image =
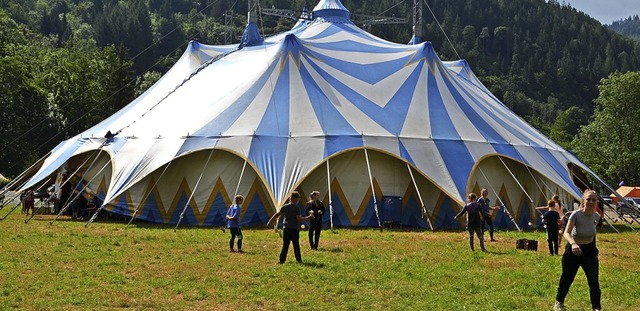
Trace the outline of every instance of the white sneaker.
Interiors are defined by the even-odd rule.
[[[554,306],[553,310],[556,311],[566,311],[566,309],[563,303],[556,301],[554,305]]]

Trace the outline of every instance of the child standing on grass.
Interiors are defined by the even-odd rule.
[[[469,244],[472,251],[474,251],[474,231],[478,238],[480,246],[482,251],[486,252],[484,245],[483,232],[482,228],[484,220],[484,218],[481,212],[481,208],[480,204],[476,201],[477,195],[471,192],[468,196],[468,202],[460,212],[455,217],[456,219],[467,213],[467,228],[469,235]]]
[[[545,226],[547,233],[547,238],[549,250],[551,255],[558,255],[559,244],[558,243],[559,228],[558,223],[559,223],[560,215],[555,208],[556,202],[553,200],[548,200],[548,211],[544,213],[543,218],[543,222]]]
[[[237,236],[237,251],[242,254],[242,241],[243,237],[239,221],[241,206],[243,202],[244,198],[240,195],[236,195],[234,199],[235,203],[230,206],[226,214],[227,226],[230,230],[230,238],[229,242],[230,252],[235,252],[234,247],[234,241]]]

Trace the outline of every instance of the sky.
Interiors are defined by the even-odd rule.
[[[627,18],[634,15],[640,15],[640,0],[557,0],[560,4],[564,3],[569,4],[574,8],[587,14],[598,20],[604,24],[610,24],[614,21]]]

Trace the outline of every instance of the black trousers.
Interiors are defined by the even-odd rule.
[[[547,238],[549,251],[551,255],[558,255],[559,248],[558,239],[559,234],[558,233],[558,228],[556,227],[557,228],[549,227],[547,224]]]
[[[238,250],[242,250],[242,240],[243,238],[241,228],[229,228],[230,230],[230,236],[229,245],[230,249],[234,249],[234,241],[236,237],[238,238],[237,245]]]
[[[285,263],[288,252],[290,242],[293,244],[294,254],[298,262],[302,262],[301,251],[300,253],[299,236],[299,229],[295,228],[283,228],[283,240],[282,249],[279,258],[280,263]]]
[[[484,223],[483,221],[482,228],[483,233],[485,231],[484,227],[485,222],[489,227],[489,232],[491,241],[492,240],[494,240],[494,227],[492,219],[490,214],[486,213],[483,213]]]
[[[589,288],[591,304],[593,309],[601,309],[601,290],[599,284],[599,269],[598,250],[595,241],[588,244],[579,245],[582,252],[580,256],[574,255],[571,250],[571,244],[566,243],[565,250],[562,259],[562,273],[557,290],[556,301],[563,302],[576,275],[579,268],[581,267],[585,273]]]
[[[318,247],[320,237],[321,233],[322,225],[321,221],[320,223],[311,222],[308,234],[310,247],[313,249],[317,249]]]

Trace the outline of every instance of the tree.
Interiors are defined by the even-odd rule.
[[[580,126],[586,124],[588,118],[586,112],[582,109],[578,107],[572,107],[560,112],[551,127],[550,138],[563,147],[570,150],[572,146],[571,143],[573,139],[578,133]]]
[[[8,57],[0,57],[0,104],[0,160],[0,170],[8,176],[17,176],[23,168],[36,161],[39,153],[38,147],[42,141],[43,133],[47,130],[46,123],[40,124],[41,120],[45,119],[46,113],[44,95],[30,80],[27,68],[17,57],[6,56]]]
[[[599,175],[604,178],[607,182],[616,184],[618,180],[622,179],[632,184],[640,183],[640,171],[637,166],[640,161],[640,134],[640,125],[637,121],[640,117],[640,72],[630,72],[626,73],[615,73],[602,80],[599,86],[600,95],[596,100],[596,110],[593,116],[592,122],[582,128],[572,143],[577,155]]]

